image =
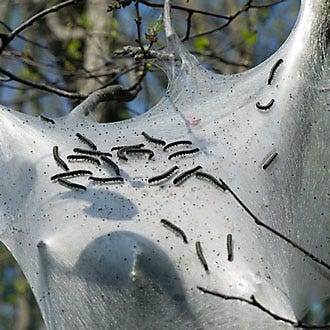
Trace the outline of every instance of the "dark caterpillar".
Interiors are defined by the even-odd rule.
[[[182,173],[181,174],[174,178],[173,183],[176,185],[178,185],[182,183],[186,180],[192,175],[199,170],[203,168],[200,165],[193,168]]]
[[[165,179],[169,179],[174,172],[180,168],[176,165],[170,169],[162,174],[158,175],[148,179],[148,182],[149,184],[157,182]]]
[[[39,115],[40,119],[46,122],[48,122],[52,124],[55,124],[55,121],[54,120],[42,115]]]
[[[90,140],[81,134],[80,133],[76,133],[76,135],[80,141],[88,145],[91,149],[96,150],[97,150],[97,146]]]
[[[86,187],[82,185],[75,183],[72,182],[62,178],[59,178],[58,181],[60,184],[68,188],[78,190],[82,190],[86,191]]]
[[[224,191],[226,190],[226,186],[221,182],[221,180],[216,179],[216,178],[209,174],[201,171],[199,171],[195,173],[195,175],[197,178],[204,179],[211,182]]]
[[[266,155],[265,161],[264,159],[262,167],[265,171],[268,167],[274,160],[277,157],[278,153],[274,150],[267,156]]]
[[[227,236],[227,256],[228,254],[227,260],[229,261],[233,261],[233,253],[232,240],[232,236],[233,235],[229,234]]]
[[[210,269],[208,269],[208,265],[202,251],[201,244],[198,240],[195,244],[196,252],[200,261],[203,266],[206,272],[207,271]]]
[[[183,230],[178,227],[169,221],[165,219],[161,219],[160,223],[161,222],[167,229],[169,229],[175,233],[176,235],[181,236],[184,242],[185,243],[187,244],[188,243],[186,235]]]
[[[146,145],[142,144],[135,144],[137,145],[133,145],[119,146],[115,146],[111,148],[111,151],[119,150],[125,148],[142,148]]]
[[[54,146],[53,149],[53,157],[57,165],[62,168],[66,171],[69,171],[69,167],[68,166],[60,157],[58,153],[58,146]]]
[[[68,155],[67,158],[68,161],[85,161],[93,163],[95,165],[99,166],[101,165],[100,161],[96,158],[91,156],[85,155]]]
[[[177,140],[179,141],[175,141],[168,144],[164,146],[163,151],[165,151],[170,148],[180,145],[184,144],[191,145],[192,145],[192,142],[188,140]]]
[[[154,152],[152,150],[148,149],[131,148],[130,148],[129,148],[125,150],[125,153],[128,154],[132,154],[145,153],[149,155],[148,158],[150,161],[153,158],[154,154]]]
[[[101,156],[101,160],[110,166],[114,170],[116,175],[119,176],[120,176],[120,170],[116,163],[109,158],[105,156]]]
[[[69,171],[60,173],[52,176],[51,179],[52,181],[60,178],[71,177],[75,176],[92,175],[93,173],[91,171],[87,170],[75,170],[73,171]]]
[[[196,153],[201,149],[198,148],[194,148],[196,149],[182,150],[169,155],[168,158],[170,161],[173,158],[180,156],[190,155]]]
[[[96,183],[120,183],[124,182],[124,180],[123,178],[119,176],[115,177],[95,177],[91,176],[87,179]]]
[[[84,154],[94,156],[105,156],[112,157],[112,154],[108,152],[104,152],[95,150],[88,150],[79,148],[75,148],[72,150],[76,153]]]
[[[260,102],[258,102],[256,103],[256,107],[261,110],[267,110],[274,104],[275,100],[274,99],[270,99],[272,100],[267,104],[265,105],[261,105]]]
[[[275,72],[280,65],[283,61],[283,59],[279,59],[273,66],[270,71],[270,72],[268,80],[268,85],[271,85],[271,83],[273,79]]]
[[[125,154],[127,150],[132,149],[139,149],[143,147],[145,145],[143,144],[139,144],[137,145],[133,145],[123,146],[117,149],[117,157],[122,160],[127,161],[128,161],[128,159]],[[112,147],[111,151],[113,149]]]
[[[166,142],[160,139],[157,139],[152,137],[146,133],[144,132],[142,132],[142,134],[146,139],[147,141],[157,144],[165,146],[166,144]]]

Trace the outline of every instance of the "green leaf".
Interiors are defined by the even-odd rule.
[[[80,59],[82,58],[81,47],[81,41],[77,39],[73,39],[75,40],[72,40],[68,43],[66,51],[68,56],[69,56],[74,59]]]
[[[249,31],[248,29],[243,29],[240,34],[244,41],[246,43],[251,45],[256,43],[257,41],[257,36],[256,32]]]
[[[201,37],[194,39],[194,44],[197,51],[201,52],[205,51],[205,50],[209,45],[209,40],[205,37]]]

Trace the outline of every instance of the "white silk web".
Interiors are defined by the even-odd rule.
[[[49,329],[157,329],[215,329],[281,329],[292,327],[285,319],[299,322],[308,310],[316,310],[314,323],[327,321],[321,310],[322,304],[329,299],[329,193],[327,133],[329,129],[329,81],[328,24],[329,1],[302,1],[299,19],[289,38],[273,56],[255,68],[241,74],[228,76],[211,73],[200,66],[195,58],[184,49],[171,29],[168,6],[164,9],[168,42],[167,53],[174,54],[172,60],[160,63],[170,80],[167,96],[148,112],[134,119],[102,125],[94,121],[90,103],[84,102],[67,116],[54,119],[54,124],[4,108],[0,108],[0,165],[2,177],[0,184],[0,237],[20,264],[32,288]],[[83,174],[70,179],[66,187],[50,177],[63,171],[54,160],[53,147],[58,145],[59,155],[72,170],[91,170],[93,176],[104,178],[117,176],[115,168],[96,155],[100,165],[89,162],[68,162],[66,157],[75,153],[73,148],[92,149],[76,137],[78,132],[95,143],[100,151],[110,152],[123,180],[98,184]],[[168,143],[186,139],[192,143],[166,147],[143,136],[142,132]],[[112,147],[143,144],[147,152],[137,150],[111,151]],[[227,259],[227,234],[232,234],[233,261]],[[282,234],[311,255],[307,255],[277,234]],[[284,320],[277,320],[261,308],[258,303]],[[149,180],[170,170],[174,171],[161,178]],[[222,298],[207,291],[222,293]],[[219,182],[227,185],[224,192]],[[224,299],[238,297],[241,301]],[[87,187],[72,186],[71,182]],[[171,157],[176,151],[184,151]]]

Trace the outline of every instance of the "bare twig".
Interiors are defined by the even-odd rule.
[[[188,40],[190,35],[191,25],[191,20],[194,13],[190,11],[189,10],[187,20],[187,24],[186,33],[183,39],[181,40],[183,41]]]
[[[225,300],[236,300],[253,306],[258,308],[276,320],[282,321],[291,325],[296,328],[302,328],[321,329],[325,329],[330,327],[330,324],[323,325],[305,324],[304,324],[300,321],[295,321],[285,318],[274,313],[257,301],[254,295],[251,295],[250,299],[248,299],[241,297],[227,295],[209,290],[199,286],[196,287],[201,291],[201,292],[212,295],[218,297],[219,297]]]
[[[135,20],[137,28],[137,37],[136,41],[139,45],[143,54],[145,55],[146,53],[146,51],[143,45],[141,37],[141,24],[142,20],[139,9],[139,0],[135,0],[136,18]]]
[[[68,0],[56,5],[55,5],[40,12],[34,15],[17,27],[9,33],[7,34],[0,34],[0,38],[2,42],[2,44],[0,48],[0,55],[3,51],[14,38],[17,35],[24,30],[30,26],[35,22],[41,18],[49,14],[49,13],[56,12],[62,8],[63,8],[81,1],[82,0]]]
[[[249,11],[249,9],[254,8],[264,8],[272,6],[280,3],[286,1],[284,0],[278,0],[266,5],[261,5],[259,6],[255,5],[251,5],[252,0],[249,0],[238,11],[234,14],[228,17],[227,18],[227,22],[224,23],[212,29],[192,35],[188,38],[191,39],[204,36],[223,29],[226,27],[240,15],[245,12]]]
[[[87,97],[88,96],[84,95],[78,93],[72,92],[49,85],[44,83],[40,83],[34,82],[33,81],[22,78],[0,67],[0,73],[4,74],[5,75],[11,79],[24,84],[25,85],[30,86],[36,88],[40,90],[46,91],[62,96],[69,98],[76,99],[83,99]]]
[[[235,199],[242,207],[253,219],[257,225],[265,228],[277,236],[284,240],[295,248],[302,252],[304,254],[309,258],[330,270],[330,265],[318,257],[308,251],[295,242],[290,239],[283,234],[268,225],[260,220],[243,202],[226,183],[222,180],[221,181],[230,193]]]
[[[209,12],[191,8],[178,5],[171,5],[171,8],[183,11],[199,14],[225,19],[229,19],[229,17],[224,15],[222,15],[215,13]],[[164,5],[163,4],[155,3],[150,2],[145,0],[139,0],[141,4],[143,4],[147,6],[155,8],[159,8],[163,9]]]

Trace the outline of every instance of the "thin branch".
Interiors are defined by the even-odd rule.
[[[302,328],[321,329],[325,329],[330,327],[330,324],[323,325],[305,324],[304,324],[300,321],[297,322],[283,317],[278,315],[277,314],[272,312],[264,306],[259,302],[256,299],[254,295],[251,295],[250,300],[242,297],[232,296],[227,295],[209,290],[199,286],[196,287],[201,291],[201,292],[212,295],[218,297],[219,297],[225,300],[235,300],[243,302],[258,308],[276,320],[285,322],[286,323],[290,324],[296,328]]]
[[[188,12],[189,13],[195,13],[209,16],[226,19],[229,19],[229,16],[222,15],[215,13],[209,12],[191,8],[178,5],[171,5],[171,9],[175,9]],[[143,4],[149,7],[158,8],[159,8],[163,9],[164,5],[162,4],[154,3],[144,0],[139,0],[141,4]],[[283,1],[285,0],[281,0]]]
[[[182,40],[183,41],[184,41],[189,39],[191,27],[191,23],[192,17],[194,13],[192,12],[188,12],[187,23],[186,34]]]
[[[18,35],[17,38],[18,38],[38,47],[44,49],[48,50],[49,49],[48,47],[41,44],[23,36]],[[0,20],[0,24],[6,28],[10,33],[12,30],[5,22],[1,21]],[[0,38],[1,40],[1,36]]]
[[[145,55],[146,53],[146,51],[143,45],[141,37],[141,25],[142,19],[139,10],[139,0],[135,0],[136,18],[135,20],[137,28],[137,37],[136,41],[139,45],[143,54]]]
[[[88,96],[84,95],[78,93],[72,92],[62,89],[43,83],[39,83],[28,80],[20,77],[0,67],[0,73],[4,74],[5,75],[11,79],[21,83],[28,86],[36,88],[40,90],[46,91],[57,94],[57,95],[62,96],[73,99],[83,99],[87,97]]]
[[[283,234],[268,225],[260,220],[243,202],[226,183],[222,180],[221,181],[226,188],[235,199],[242,207],[254,220],[257,225],[265,228],[277,236],[284,240],[295,248],[299,250],[303,253],[309,258],[330,270],[330,265],[318,257],[308,251],[295,242],[290,239]]]
[[[191,39],[204,36],[223,29],[226,27],[233,21],[241,14],[248,11],[252,8],[264,8],[272,6],[280,3],[285,1],[287,0],[278,0],[270,4],[257,6],[258,5],[251,5],[252,0],[248,0],[245,5],[234,14],[228,17],[226,22],[212,29],[202,32],[191,35],[189,39]]]
[[[17,35],[24,30],[30,26],[35,22],[41,18],[49,14],[49,13],[56,12],[61,9],[63,8],[81,1],[82,0],[68,0],[56,5],[55,5],[40,12],[34,15],[17,27],[8,34],[0,34],[0,38],[2,42],[2,44],[0,48],[0,55],[3,51],[14,38]]]

